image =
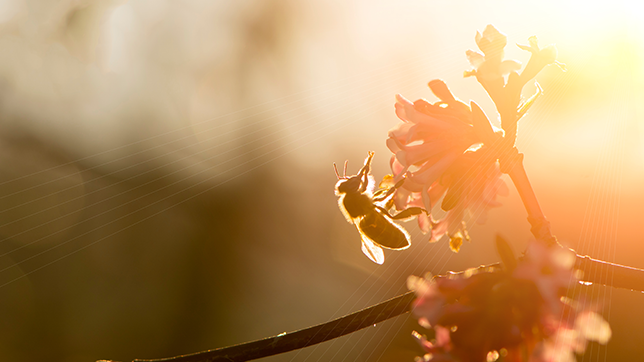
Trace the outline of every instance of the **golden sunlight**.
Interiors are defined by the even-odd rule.
[[[496,104],[475,77],[463,78],[464,71],[478,70],[465,53],[480,50],[474,36],[489,24],[507,36],[504,58],[527,64],[532,54],[516,46],[536,35],[540,49],[554,43],[567,72],[550,64],[526,84],[521,95],[528,99],[541,86],[543,93],[518,124],[517,146],[538,201],[558,240],[579,253],[639,268],[644,267],[644,238],[641,233],[644,169],[644,1],[491,0],[487,1],[246,0],[235,2],[200,0],[78,0],[74,1],[0,0],[0,253],[0,311],[0,361],[29,360],[91,361],[101,358],[159,357],[235,344],[313,325],[398,295],[408,274],[442,273],[500,261],[492,242],[501,233],[516,252],[524,251],[531,236],[523,202],[510,178],[497,172],[495,159],[469,159],[450,176],[480,183],[468,197],[456,180],[449,202],[453,210],[475,209],[484,225],[459,223],[462,215],[440,225],[428,217],[401,225],[410,235],[391,225],[400,214],[385,209],[394,193],[371,194],[367,187],[349,190],[354,200],[343,197],[340,207],[362,206],[347,223],[338,210],[333,164],[349,160],[349,175],[363,168],[361,186],[374,186],[396,166],[398,178],[417,177],[418,185],[440,185],[429,180],[447,172],[420,173],[425,143],[408,136],[422,133],[399,117],[425,117],[410,100],[422,100],[418,108],[447,116],[437,123],[465,145],[445,143],[434,158],[446,168],[470,146],[469,115],[474,110],[500,127]],[[413,361],[417,347],[408,335],[388,342],[396,330],[412,328],[401,321],[367,329],[363,335],[270,361],[319,360]],[[644,295],[594,286],[614,333],[609,345],[600,349],[606,360],[628,360],[643,354]],[[398,236],[398,245],[366,237],[367,259],[359,248],[371,226]],[[431,209],[433,200],[401,184],[393,188],[418,194],[397,203]],[[455,99],[427,86],[442,79]],[[447,220],[447,211],[438,209],[433,217]],[[458,256],[448,249],[450,236],[453,249],[463,244]],[[363,167],[368,149],[376,155]],[[446,197],[447,188],[436,188],[435,193]],[[588,345],[593,358],[600,347]],[[398,135],[386,142],[394,126]],[[380,222],[367,225],[367,215]]]

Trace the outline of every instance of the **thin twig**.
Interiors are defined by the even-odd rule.
[[[259,340],[222,348],[173,357],[157,359],[138,359],[133,362],[239,362],[253,360],[303,348],[317,344],[349,334],[403,314],[409,311],[415,296],[413,292],[408,292],[399,296],[328,322],[304,329]],[[644,270],[607,262],[584,256],[577,255],[576,267],[584,273],[583,281],[597,284],[640,291],[644,291]],[[486,266],[481,266],[480,269],[488,269],[498,268],[498,263]]]
[[[310,346],[352,333],[386,320],[408,312],[415,296],[413,291],[353,313],[328,322],[304,329],[255,341],[217,349],[169,358],[146,360],[137,359],[135,362],[237,362],[252,360],[299,349]]]
[[[581,270],[584,274],[581,279],[588,282],[618,288],[629,289],[635,291],[644,292],[644,270],[627,266],[594,259],[589,256],[583,256],[577,255],[577,259],[575,268]]]

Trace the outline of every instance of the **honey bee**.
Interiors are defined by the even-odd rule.
[[[397,250],[407,249],[410,245],[410,237],[406,230],[392,220],[406,219],[425,211],[420,208],[409,208],[392,217],[387,210],[391,208],[391,197],[397,188],[401,186],[405,179],[401,180],[395,185],[386,190],[380,190],[374,195],[375,181],[370,172],[374,152],[369,152],[364,165],[356,175],[350,177],[346,176],[347,161],[345,162],[343,176],[340,176],[335,163],[334,169],[339,181],[335,185],[335,193],[339,197],[338,202],[340,209],[348,221],[356,226],[361,236],[363,253],[375,263],[380,264],[384,263],[384,253],[382,248]]]

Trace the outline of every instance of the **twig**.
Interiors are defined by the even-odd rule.
[[[299,349],[317,344],[349,334],[403,314],[409,311],[415,296],[414,292],[408,292],[399,296],[328,322],[304,329],[259,340],[202,352],[174,357],[157,359],[138,359],[133,362],[239,362],[253,360]],[[576,267],[584,272],[584,281],[603,285],[640,291],[644,291],[644,270],[607,262],[584,256],[577,255]],[[498,268],[498,263],[486,266],[481,266],[480,269],[489,269]]]
[[[237,362],[253,360],[310,346],[352,333],[386,320],[408,312],[415,296],[414,292],[409,292],[375,305],[328,322],[304,329],[259,340],[222,348],[169,358],[145,360],[138,359],[134,362]]]
[[[636,291],[644,292],[644,270],[642,269],[612,263],[591,258],[590,256],[583,256],[577,255],[577,259],[575,267],[584,273],[581,279],[585,281],[597,284]]]

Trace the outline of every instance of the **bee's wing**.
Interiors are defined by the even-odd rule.
[[[395,250],[402,250],[407,249],[410,245],[410,237],[406,230],[396,223],[389,217],[385,215],[376,209],[374,212],[363,218],[357,223],[355,223],[357,227],[363,236],[363,241],[365,237],[378,246]]]
[[[378,264],[384,264],[384,253],[382,249],[371,241],[368,237],[361,232],[362,242],[362,251],[369,259]]]

